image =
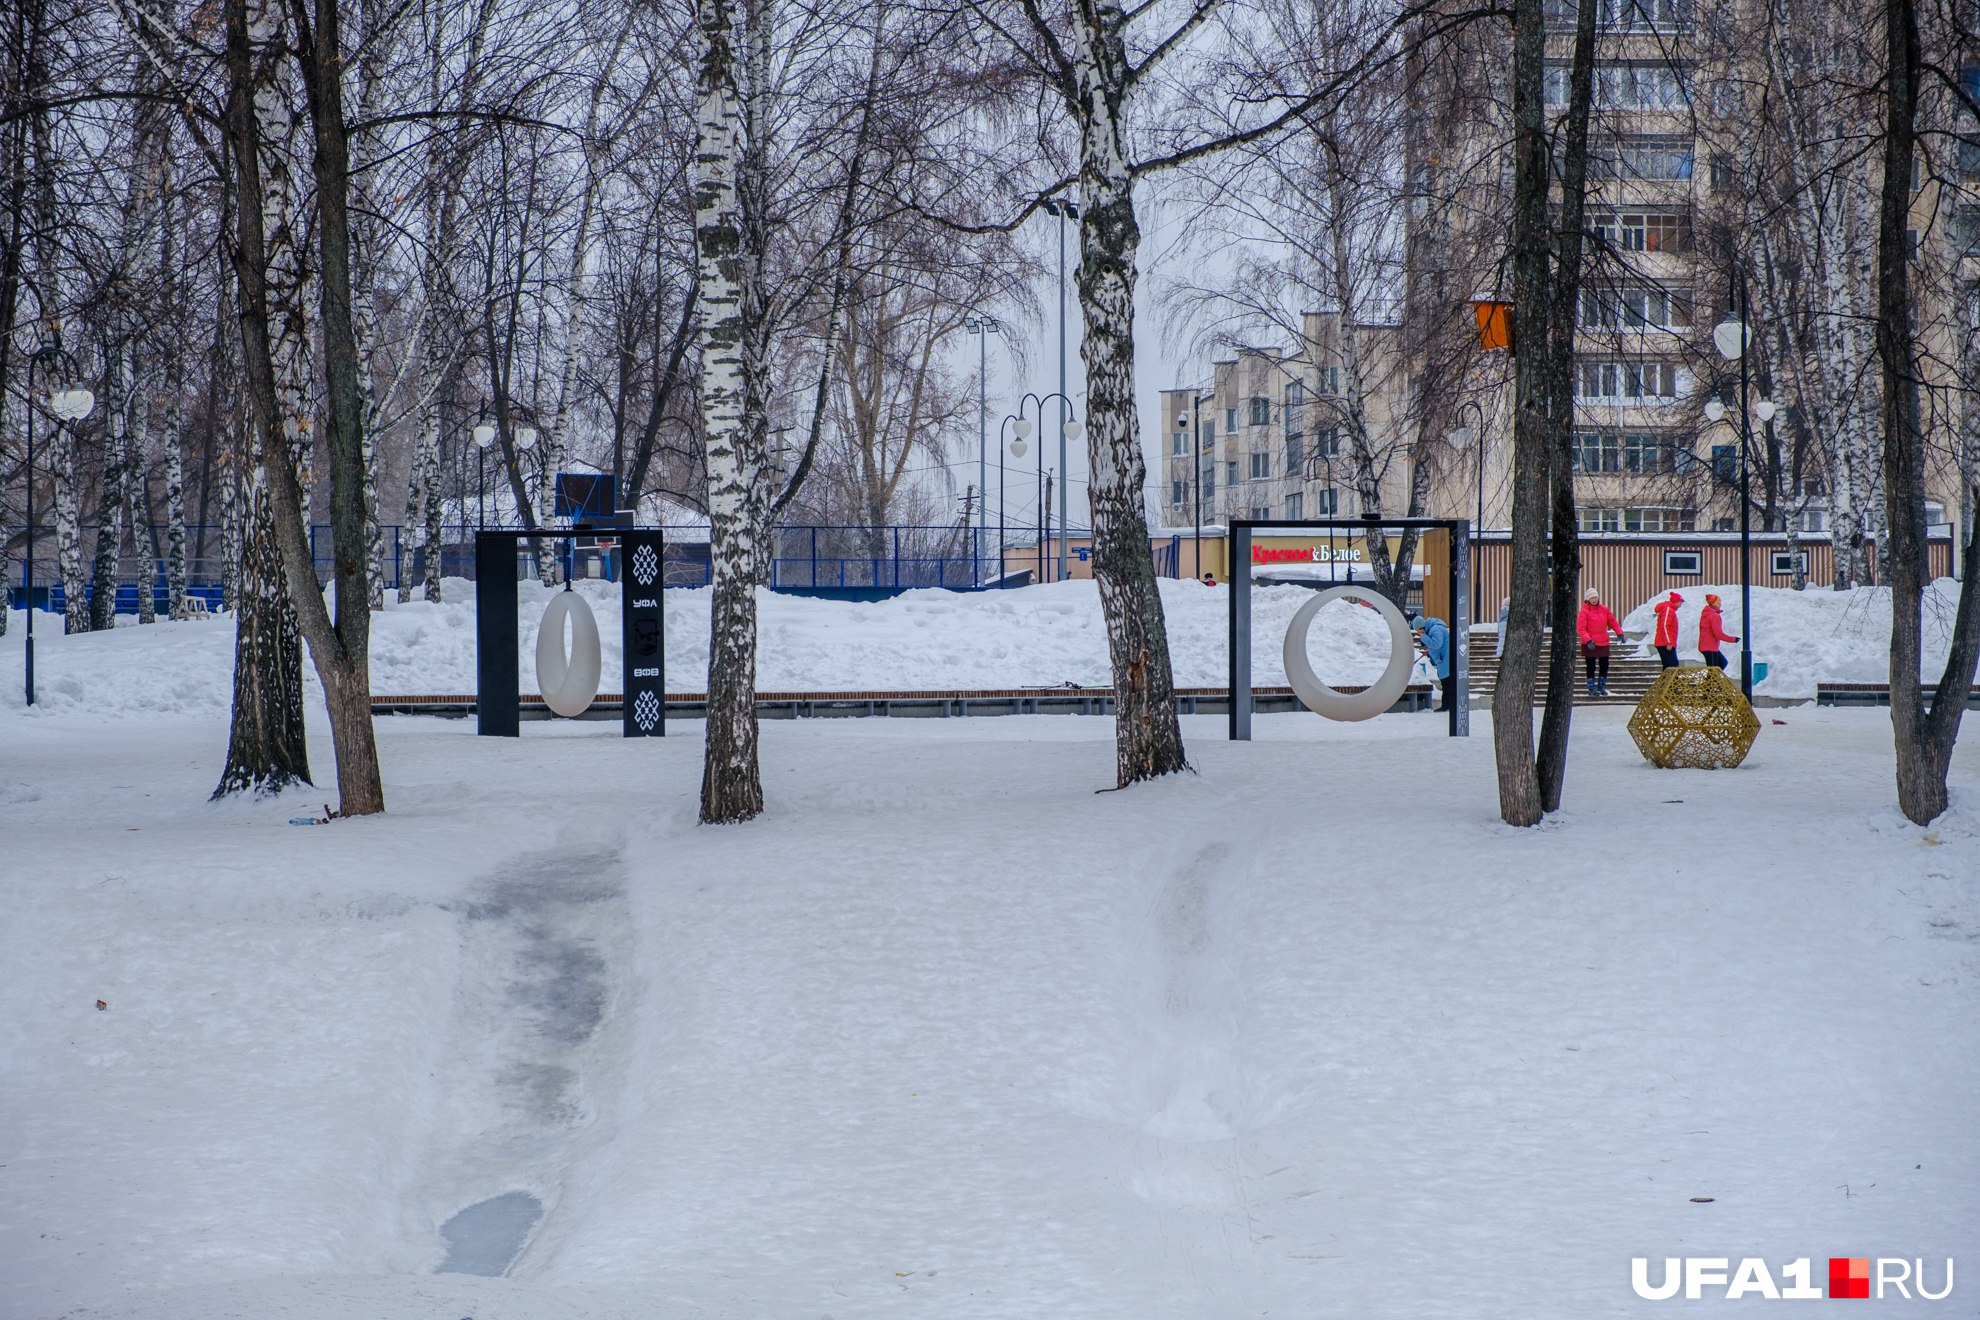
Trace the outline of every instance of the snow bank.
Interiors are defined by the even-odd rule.
[[[1814,588],[1801,591],[1762,587],[1752,589],[1750,642],[1756,662],[1768,665],[1767,679],[1756,686],[1756,694],[1780,698],[1813,698],[1817,682],[1885,682],[1889,678],[1890,594],[1889,588],[1859,588],[1844,592]],[[1929,586],[1923,605],[1923,673],[1935,681],[1945,661],[1960,583],[1942,578]],[[1697,624],[1708,593],[1720,595],[1727,630],[1740,632],[1740,588],[1734,584],[1681,588],[1684,602],[1680,609],[1680,656],[1696,660]],[[1654,605],[1665,598],[1660,595],[1629,613],[1624,622],[1625,630],[1651,636],[1655,628]],[[1726,654],[1736,668],[1737,645],[1728,645]],[[1640,654],[1655,654],[1646,643]]]
[[[924,690],[1108,684],[1111,670],[1097,593],[1092,581],[1073,581],[1000,592],[960,593],[928,588],[873,604],[760,593],[760,690]],[[37,712],[105,717],[226,713],[230,700],[233,629],[227,619],[141,626],[126,618],[114,632],[65,637],[42,616],[37,631]],[[476,690],[473,584],[450,578],[442,604],[392,605],[374,616],[371,650],[372,691],[381,695],[467,694]],[[1161,585],[1177,682],[1184,687],[1225,684],[1229,589],[1167,579]],[[1339,602],[1321,611],[1310,637],[1319,676],[1334,683],[1371,683],[1387,659],[1388,635],[1374,612]],[[668,684],[673,691],[700,691],[706,686],[709,589],[666,592]],[[1254,592],[1255,683],[1284,683],[1278,639],[1308,592],[1294,586]],[[605,687],[615,691],[620,664],[618,587],[588,580],[577,585],[596,613],[603,638]],[[533,691],[535,628],[552,593],[532,581],[519,584],[519,649],[523,687]],[[22,707],[18,611],[0,648],[0,709]],[[306,675],[312,703],[319,696],[313,673]]]

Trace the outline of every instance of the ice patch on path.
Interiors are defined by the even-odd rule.
[[[448,1254],[436,1272],[500,1277],[509,1269],[542,1216],[542,1204],[533,1196],[523,1192],[508,1192],[465,1208],[450,1219],[440,1230],[449,1246]]]

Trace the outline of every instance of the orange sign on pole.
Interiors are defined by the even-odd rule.
[[[1515,342],[1512,303],[1492,300],[1470,300],[1475,313],[1481,348],[1487,351],[1503,349],[1510,354],[1515,352]]]

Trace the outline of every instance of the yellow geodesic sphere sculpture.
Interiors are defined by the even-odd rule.
[[[1761,726],[1747,701],[1722,670],[1708,667],[1665,669],[1638,704],[1628,722],[1628,730],[1645,758],[1661,768],[1734,768],[1745,759]]]

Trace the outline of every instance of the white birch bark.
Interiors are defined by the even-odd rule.
[[[762,532],[771,499],[759,417],[753,415],[746,345],[761,324],[760,290],[747,287],[761,275],[756,253],[746,250],[747,225],[739,193],[744,146],[731,0],[697,0],[695,196],[702,402],[713,586],[705,753],[700,818],[705,824],[751,820],[763,809],[754,692],[757,629],[755,593],[764,552]],[[761,31],[761,13],[751,4],[752,29]]]
[[[191,616],[187,603],[188,583],[188,542],[184,488],[183,442],[179,399],[175,390],[168,398],[161,441],[163,451],[167,531],[166,576],[169,619],[183,622]]]
[[[138,620],[141,625],[156,623],[155,591],[159,566],[152,553],[153,542],[148,485],[148,444],[150,436],[150,401],[134,392],[130,410],[132,421],[124,490],[125,516],[140,568],[138,576]]]
[[[98,505],[99,515],[91,581],[92,590],[88,614],[90,631],[113,629],[119,562],[123,538],[130,448],[131,412],[135,398],[126,381],[126,345],[117,341],[109,346],[105,374],[105,432],[104,455]]]
[[[1134,396],[1134,297],[1139,231],[1127,152],[1124,108],[1131,68],[1124,40],[1128,14],[1115,0],[1074,6],[1072,63],[1077,92],[1071,103],[1079,127],[1081,210],[1077,286],[1084,324],[1081,352],[1087,383],[1087,443],[1094,574],[1103,608],[1114,680],[1118,786],[1187,768],[1176,711],[1165,619],[1150,553],[1145,504],[1145,468]]]

